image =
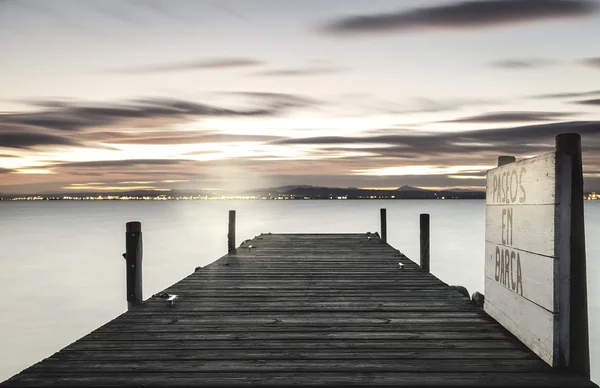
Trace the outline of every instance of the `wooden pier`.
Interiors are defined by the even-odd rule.
[[[268,233],[244,242],[229,253],[140,304],[136,303],[125,313],[58,352],[9,379],[0,386],[108,386],[327,385],[415,386],[596,386],[589,379],[549,366],[467,297],[445,283],[383,241],[378,233],[346,234],[272,234]]]

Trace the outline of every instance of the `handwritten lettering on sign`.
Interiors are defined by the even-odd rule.
[[[498,283],[522,296],[523,294],[523,282],[520,252],[511,249],[513,242],[513,218],[514,210],[512,207],[502,208],[502,246],[497,245],[495,249],[495,279]],[[527,171],[526,167],[517,167],[493,176],[492,203],[504,204],[523,203],[527,200],[527,193],[523,184],[524,178]],[[516,272],[516,279],[514,275]]]
[[[525,189],[523,185],[524,175],[526,172],[526,167],[520,167],[504,172],[500,175],[494,175],[493,180],[492,203],[518,203],[525,203],[527,197]]]

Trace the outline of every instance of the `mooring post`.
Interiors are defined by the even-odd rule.
[[[423,270],[430,272],[430,214],[420,214],[420,265]]]
[[[569,343],[569,369],[590,379],[588,308],[585,240],[584,219],[584,213],[581,136],[577,133],[566,133],[557,135],[555,141],[556,151],[571,156],[571,174],[572,178],[571,191],[570,260],[570,280]]]
[[[141,304],[143,299],[142,294],[142,260],[143,250],[141,226],[141,221],[126,222],[126,252],[124,256],[126,260],[126,282],[128,309]]]
[[[380,222],[381,228],[380,226],[381,232],[381,240],[383,243],[387,243],[387,228],[386,209],[381,207],[380,212]]]
[[[513,156],[499,156],[498,159],[497,166],[499,167],[507,164],[512,163],[516,161],[516,158]]]
[[[229,213],[228,235],[228,252],[231,252],[235,250],[235,229],[236,215],[236,211],[234,210],[230,210]]]

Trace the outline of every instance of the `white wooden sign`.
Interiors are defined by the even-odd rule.
[[[485,293],[484,310],[550,365],[557,366],[564,363],[569,354],[570,233],[571,189],[571,157],[558,152],[552,152],[532,158],[507,164],[487,171],[486,206]]]

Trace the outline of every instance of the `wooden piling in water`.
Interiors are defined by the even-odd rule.
[[[386,209],[381,207],[380,212],[380,218],[381,240],[383,243],[387,243],[387,224]]]
[[[588,378],[590,378],[589,341],[586,260],[584,220],[582,161],[581,135],[575,133],[558,134],[555,139],[556,151],[571,156],[571,210],[570,229],[571,233],[570,244],[570,283],[569,336],[569,358],[567,362],[569,369]]]
[[[231,252],[235,250],[235,231],[236,215],[236,211],[234,210],[230,210],[229,213],[228,235],[228,252]]]
[[[141,304],[143,300],[142,291],[142,262],[143,250],[141,226],[141,221],[126,222],[126,251],[125,255],[126,263],[126,284],[128,309]]]
[[[423,270],[430,272],[430,214],[420,214],[420,265]]]

